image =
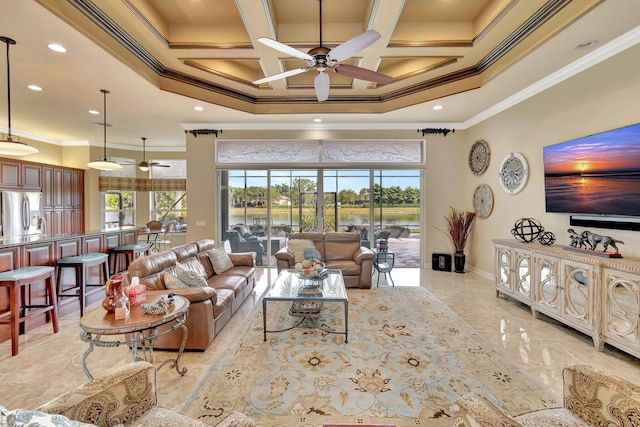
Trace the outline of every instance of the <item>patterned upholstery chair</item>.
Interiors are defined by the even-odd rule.
[[[458,399],[451,408],[455,427],[491,427],[498,426],[502,427],[535,426],[563,427],[604,426],[640,426],[640,387],[632,384],[625,380],[584,365],[569,366],[563,370],[563,408],[554,408],[535,411],[512,417],[506,414],[487,400],[476,395],[466,395]]]
[[[168,427],[208,427],[209,425],[188,417],[170,409],[157,406],[156,368],[148,362],[140,361],[127,364],[114,370],[102,377],[84,384],[74,390],[68,392],[38,408],[40,418],[31,420],[36,423],[28,425],[54,425],[52,424],[37,424],[37,421],[42,421],[42,415],[61,415],[69,419],[101,427],[121,426]],[[251,419],[238,412],[233,412],[216,426],[221,427],[251,427],[255,425]],[[64,426],[72,424],[59,419],[55,425]],[[24,412],[18,416],[24,417],[30,414]]]

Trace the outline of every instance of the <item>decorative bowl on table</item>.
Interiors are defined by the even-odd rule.
[[[304,260],[301,262],[295,264],[296,275],[301,279],[305,281],[314,281],[318,282],[321,281],[327,277],[328,273],[323,262],[316,260]]]

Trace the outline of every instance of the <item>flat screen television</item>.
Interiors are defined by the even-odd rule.
[[[549,146],[543,147],[546,212],[608,216],[640,217],[640,123],[623,127]]]

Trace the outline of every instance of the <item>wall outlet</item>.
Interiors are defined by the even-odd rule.
[[[206,224],[207,223],[203,220],[197,220],[195,223],[196,226],[200,227],[204,227]]]

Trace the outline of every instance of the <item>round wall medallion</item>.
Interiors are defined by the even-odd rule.
[[[468,162],[471,172],[476,175],[480,175],[484,173],[489,165],[490,157],[490,153],[488,144],[483,140],[477,140],[472,146],[469,153]]]
[[[513,152],[506,156],[501,165],[499,175],[501,187],[509,194],[515,194],[521,191],[526,184],[528,177],[528,164],[525,158],[521,154]]]
[[[493,194],[491,188],[486,184],[481,184],[476,187],[474,192],[473,199],[473,204],[475,212],[477,216],[483,219],[489,217],[492,211],[494,203]]]

